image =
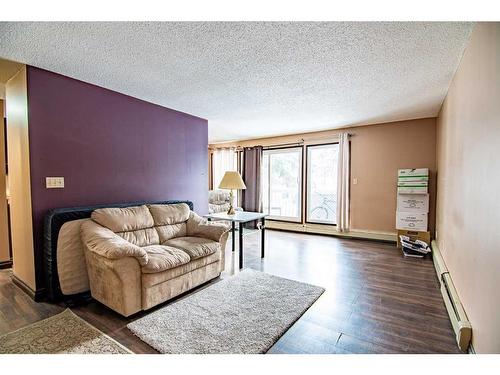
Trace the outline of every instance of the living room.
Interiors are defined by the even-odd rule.
[[[0,186],[0,236],[0,357],[10,359],[9,354],[335,354],[329,361],[355,354],[373,364],[370,354],[439,354],[445,365],[450,357],[458,368],[472,356],[444,356],[448,354],[500,354],[497,283],[499,199],[494,155],[499,144],[500,22],[466,11],[463,15],[426,21],[373,19],[321,21],[321,14],[304,23],[301,17],[232,19],[184,20],[126,22],[136,18],[122,15],[116,22],[43,22],[6,17],[0,21],[0,106],[4,120]],[[392,358],[407,358],[406,367],[420,357],[382,356],[389,364]],[[315,357],[303,356],[305,363]]]

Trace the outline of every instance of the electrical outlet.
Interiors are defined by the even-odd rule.
[[[60,188],[64,188],[64,177],[46,177],[46,187],[47,189]]]
[[[357,178],[353,178],[353,185],[357,185],[358,183],[358,179]]]

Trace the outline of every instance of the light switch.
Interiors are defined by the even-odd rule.
[[[358,179],[357,178],[353,178],[353,185],[357,185],[358,183]]]
[[[46,177],[46,187],[47,189],[60,188],[64,188],[64,177]]]

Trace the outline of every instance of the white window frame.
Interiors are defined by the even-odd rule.
[[[298,217],[281,216],[277,216],[269,215],[266,219],[278,221],[292,222],[297,223],[302,223],[303,211],[303,156],[304,150],[303,146],[293,146],[291,147],[286,147],[272,148],[263,150],[263,155],[281,154],[285,152],[299,152],[299,169],[298,173],[299,179],[298,183],[299,191],[298,213]],[[268,189],[269,204],[271,204],[270,200],[271,196],[270,194],[271,186],[270,182],[271,164],[271,158],[269,157],[268,173],[267,177]],[[261,176],[262,180],[265,176]]]
[[[328,142],[330,143],[312,144],[305,145],[306,165],[306,171],[305,176],[306,184],[306,188],[304,196],[305,207],[304,218],[305,223],[310,224],[320,224],[324,225],[337,226],[336,217],[334,218],[335,222],[333,223],[327,221],[317,220],[313,220],[309,219],[309,201],[308,203],[309,194],[311,191],[311,181],[310,174],[312,169],[311,166],[311,160],[309,150],[315,148],[325,147],[336,145],[338,146],[340,144],[337,142]]]

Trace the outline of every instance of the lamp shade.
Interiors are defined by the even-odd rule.
[[[236,171],[226,171],[219,185],[220,190],[221,189],[246,189],[246,186],[242,179],[241,175]]]

